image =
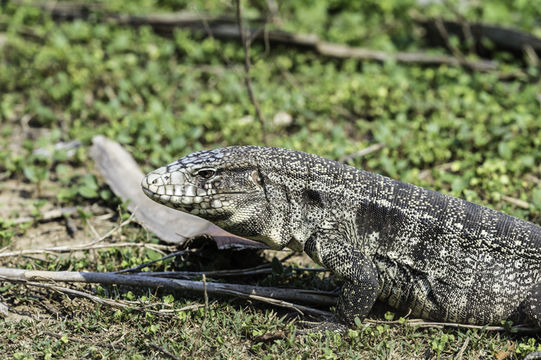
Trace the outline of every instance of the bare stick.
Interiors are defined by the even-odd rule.
[[[450,40],[449,35],[443,21],[439,16],[435,20],[435,25],[440,35],[444,41],[447,48],[452,52],[455,57],[461,61],[461,62],[472,70],[476,70],[476,67],[469,63],[462,52],[458,47],[454,46]]]
[[[332,313],[313,308],[287,302],[282,300],[255,295],[251,295],[249,298],[270,304],[275,306],[287,308],[296,311],[301,315],[308,314],[320,316],[327,318],[332,317]]]
[[[530,208],[530,204],[527,202],[520,199],[519,199],[505,195],[501,195],[501,199],[512,204],[517,206],[521,208],[528,209]]]
[[[454,328],[477,329],[489,331],[506,331],[510,329],[502,326],[479,325],[465,324],[456,323],[438,322],[426,321],[422,319],[407,319],[406,323],[396,320],[391,321],[381,320],[365,319],[364,322],[371,324],[391,324],[395,325],[400,324],[417,327],[426,328],[442,328],[447,327]],[[518,325],[511,327],[510,331],[523,332],[521,333],[539,332],[539,328],[532,328],[522,325]]]
[[[279,260],[282,264],[283,263],[291,258],[296,255],[297,255],[297,252],[293,251],[292,251],[283,258]]]
[[[214,277],[225,277],[250,276],[264,274],[269,274],[273,272],[272,268],[270,264],[266,264],[264,265],[258,266],[251,268],[243,269],[221,270],[198,272],[182,271],[160,272],[140,272],[136,275],[147,276],[173,278],[180,278],[184,279],[201,276]],[[298,272],[327,272],[330,270],[323,268],[316,268],[294,267],[290,270]]]
[[[7,257],[24,255],[35,254],[50,254],[61,253],[85,250],[105,248],[116,247],[124,247],[128,246],[154,248],[163,248],[167,249],[171,247],[161,245],[151,244],[126,243],[106,244],[98,244],[112,235],[123,227],[130,223],[134,219],[133,213],[128,219],[124,221],[116,227],[112,229],[104,235],[91,242],[84,244],[72,246],[60,246],[41,249],[26,249],[18,251],[6,252],[0,252],[0,257]]]
[[[173,310],[170,311],[166,310],[159,311],[151,310],[146,307],[135,306],[131,306],[123,302],[99,297],[85,292],[73,289],[52,284],[28,281],[22,281],[26,285],[49,289],[60,292],[64,294],[87,299],[99,304],[123,309],[127,309],[151,313],[155,315],[171,317],[176,315],[176,312]]]
[[[137,243],[123,242],[121,243],[116,243],[98,244],[92,245],[86,244],[78,246],[61,246],[42,249],[28,249],[10,252],[4,252],[0,253],[0,258],[7,257],[42,254],[57,255],[60,253],[64,253],[77,251],[92,250],[121,247],[147,248],[164,254],[162,250],[170,250],[174,247],[164,245],[144,243]]]
[[[458,23],[461,25],[463,34],[469,49],[469,53],[475,53],[475,43],[476,41],[473,35],[470,24],[457,8],[453,2],[449,0],[444,0],[444,5],[448,8],[454,13],[458,20]]]
[[[466,38],[472,37],[475,42],[480,43],[482,39],[488,39],[495,45],[496,49],[510,50],[516,52],[522,52],[524,45],[530,45],[538,52],[541,48],[541,39],[530,33],[507,27],[479,22],[468,23],[469,30],[469,34],[464,34],[464,28],[460,22],[447,20],[443,20],[446,29],[450,33],[458,35],[462,35]],[[418,23],[423,26],[429,31],[437,31],[434,18],[429,18],[417,11],[410,11],[411,18]]]
[[[159,351],[165,355],[167,357],[173,360],[178,360],[180,359],[164,348],[159,346],[158,345],[153,343],[149,343],[148,345]]]
[[[531,174],[526,174],[524,178],[526,181],[537,184],[537,185],[541,185],[541,179],[538,178]],[[541,102],[541,97],[540,100]],[[539,94],[538,96],[540,96]]]
[[[352,47],[346,45],[330,43],[318,41],[316,45],[317,51],[323,55],[339,58],[353,58],[365,60],[371,60],[383,62],[390,60],[394,60],[403,63],[413,63],[429,65],[439,65],[443,64],[451,66],[463,66],[472,68],[478,71],[492,71],[497,70],[498,66],[496,62],[487,60],[472,61],[451,56],[444,55],[428,54],[417,52],[401,52],[391,53],[368,49]]]
[[[186,250],[180,250],[164,256],[158,259],[147,262],[131,268],[127,269],[120,270],[115,272],[113,272],[117,274],[129,272],[136,272],[141,269],[145,268],[153,264],[166,259],[180,255],[183,255],[189,252],[194,252],[188,249]]]
[[[204,274],[202,277],[203,286],[204,300],[205,307],[204,305],[204,315],[202,325],[204,325],[207,317],[208,311],[208,306],[209,302],[208,298],[207,287],[206,277]]]
[[[466,349],[470,341],[470,337],[468,336],[465,340],[461,348],[456,357],[457,360],[461,360]]]
[[[130,214],[129,218],[120,223],[118,226],[112,229],[107,233],[101,237],[93,241],[88,244],[90,246],[100,242],[104,240],[116,232],[132,222],[135,217],[135,215],[137,208],[135,208],[131,215]]]
[[[540,60],[534,48],[530,45],[524,45],[524,51],[527,56],[528,63],[532,66],[537,67],[539,67],[540,63]]]
[[[242,13],[241,0],[236,0],[236,12],[238,27],[239,32],[241,41],[244,49],[244,66],[245,74],[244,78],[246,87],[251,101],[255,108],[257,117],[261,127],[263,143],[268,146],[268,142],[266,133],[265,120],[262,113],[256,98],[253,92],[251,83],[250,74],[250,67],[249,44],[246,38],[245,33],[243,26]]]
[[[362,157],[374,152],[378,151],[384,148],[386,144],[378,143],[368,146],[368,147],[361,150],[352,154],[342,157],[339,161],[344,163],[349,161],[357,157]]]
[[[112,284],[130,286],[166,289],[171,290],[204,292],[205,284],[200,281],[195,281],[152,277],[136,275],[127,276],[108,273],[84,272],[69,272],[37,271],[8,268],[0,268],[0,280],[17,282],[40,281],[54,281]],[[284,301],[289,300],[327,306],[336,304],[336,294],[329,292],[298,289],[289,289],[233,284],[206,282],[206,290],[209,294],[237,296],[270,303],[274,305],[295,309],[300,312],[318,315],[325,315],[329,313],[320,310]]]

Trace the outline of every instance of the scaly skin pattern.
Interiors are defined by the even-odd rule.
[[[400,310],[409,311],[414,316],[432,320],[473,324],[499,324],[503,319],[541,327],[541,227],[534,224],[473,203],[352,167],[314,155],[284,149],[252,146],[238,146],[194,153],[146,175],[142,182],[143,191],[152,199],[167,206],[205,218],[235,234],[263,242],[275,249],[289,248],[307,253],[311,258],[344,280],[337,307],[338,320],[351,326],[356,316],[363,320],[377,298]]]

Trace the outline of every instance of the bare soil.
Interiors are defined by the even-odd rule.
[[[110,215],[90,217],[85,223],[77,216],[70,217],[71,228],[76,230],[72,234],[68,228],[66,219],[62,218],[46,221],[38,221],[23,232],[15,234],[6,250],[40,249],[48,247],[67,245],[77,245],[87,243],[95,239],[97,235],[91,230],[91,226],[96,230],[98,234],[102,235],[115,226],[114,217]],[[45,181],[41,188],[41,193],[38,198],[36,185],[24,181],[13,179],[8,179],[0,182],[0,218],[6,220],[15,220],[22,217],[32,217],[36,208],[35,203],[39,200],[45,200],[44,205],[38,209],[41,214],[57,208],[55,193],[58,185],[50,181]],[[104,214],[108,209],[101,209],[95,204],[93,208],[98,213]]]

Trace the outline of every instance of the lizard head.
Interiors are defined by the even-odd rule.
[[[268,207],[261,171],[256,159],[254,159],[248,147],[229,147],[215,150],[197,152],[186,156],[168,165],[148,173],[142,180],[142,186],[144,193],[154,201],[175,209],[202,217],[214,223],[235,234],[264,242],[275,249],[285,246],[261,234],[265,234],[265,222],[269,222],[266,214]]]

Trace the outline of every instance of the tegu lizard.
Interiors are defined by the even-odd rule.
[[[146,175],[142,182],[143,191],[152,199],[164,205],[205,218],[232,233],[268,244],[273,249],[290,248],[297,251],[305,251],[312,259],[343,279],[336,311],[337,320],[346,325],[352,325],[356,316],[362,321],[378,299],[400,310],[410,310],[412,315],[432,320],[473,324],[498,324],[504,319],[541,328],[541,227],[537,225],[467,201],[359,169],[314,155],[280,148],[249,146],[236,146],[207,151],[196,152]]]

